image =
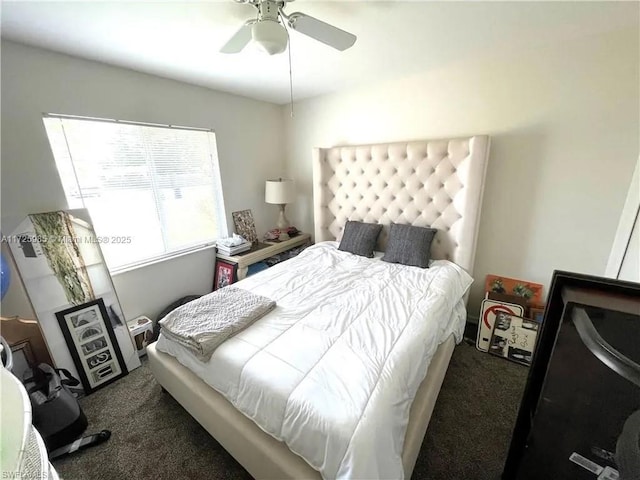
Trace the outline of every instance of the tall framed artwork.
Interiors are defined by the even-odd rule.
[[[128,371],[111,324],[108,313],[103,300],[101,298],[55,313],[82,383],[85,393],[90,393],[109,384],[127,374]]]
[[[117,345],[125,361],[127,370],[131,371],[140,366],[140,361],[126,324],[126,319],[101,250],[101,245],[93,227],[89,213],[86,209],[68,210],[30,214],[10,235],[4,237],[22,282],[25,292],[50,353],[50,363],[56,367],[68,369],[73,376],[80,379],[80,375],[55,313],[99,299],[104,303]],[[84,386],[78,386],[78,390],[82,390]]]

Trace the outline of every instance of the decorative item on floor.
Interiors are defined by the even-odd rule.
[[[127,374],[128,372],[115,336],[107,310],[102,298],[55,313],[57,318],[82,382],[86,394],[88,394],[106,385]]]
[[[540,284],[491,274],[486,276],[485,285],[485,292],[491,292],[515,296],[522,297],[530,304],[541,304],[543,300],[542,295],[543,286]]]
[[[10,317],[0,316],[0,330],[8,345],[13,354],[15,366],[13,372],[17,377],[21,378],[25,370],[36,366],[41,363],[52,364],[52,360],[38,322],[32,319],[25,319],[15,315]]]
[[[23,378],[24,371],[27,371],[36,366],[35,357],[32,351],[29,340],[24,340],[24,341],[11,345],[10,347],[13,357],[14,363],[12,372],[19,378]]]
[[[276,180],[267,180],[265,186],[265,201],[266,203],[279,205],[280,212],[278,221],[276,225],[280,232],[279,240],[285,240],[289,238],[289,236],[286,230],[290,225],[285,215],[285,210],[286,204],[293,202],[295,196],[293,180],[279,178]]]
[[[530,365],[535,347],[539,323],[533,320],[523,318],[518,316],[514,316],[504,312],[497,312],[495,323],[489,346],[489,353],[499,356],[524,365]]]
[[[216,261],[213,291],[231,284],[235,282],[237,278],[237,264],[230,263],[219,259]]]
[[[543,285],[536,283],[491,274],[486,276],[485,283],[485,300],[482,301],[477,336],[476,347],[480,350],[485,352],[489,351],[489,347],[493,332],[496,315],[500,312],[519,317],[531,316],[531,308],[541,306]]]
[[[542,323],[544,317],[545,309],[545,305],[533,305],[529,307],[529,310],[528,317],[532,319],[538,323]]]
[[[146,348],[149,343],[151,343],[153,336],[153,323],[147,316],[141,316],[127,322],[127,324],[130,334],[134,341],[139,358],[146,354]]]
[[[496,316],[501,313],[522,317],[524,315],[525,309],[522,305],[485,298],[481,304],[481,314],[479,319],[478,336],[477,334],[476,346],[478,350],[486,352],[489,351],[489,347],[494,327]]]
[[[534,479],[607,479],[638,480],[640,476],[640,352],[637,345],[640,334],[640,283],[555,270],[551,279],[544,322],[538,334],[536,351],[531,364],[511,442],[501,478],[517,480]]]
[[[246,210],[232,212],[232,216],[236,233],[252,244],[258,243],[258,237],[251,209]]]
[[[106,320],[110,321],[120,351],[129,371],[140,366],[140,361],[124,320],[124,316],[107,266],[103,257],[99,240],[106,238],[96,236],[88,210],[83,209],[41,213],[29,215],[6,240],[22,282],[12,288],[24,285],[25,292],[29,299],[51,356],[52,364],[59,368],[66,368],[77,378],[80,374],[63,338],[63,333],[58,325],[55,313],[101,298],[107,310]]]

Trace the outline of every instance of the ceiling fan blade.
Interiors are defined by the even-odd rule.
[[[243,50],[246,45],[248,44],[252,37],[251,32],[251,27],[257,20],[249,20],[242,26],[236,32],[225,44],[220,50],[221,53],[230,54],[238,53]]]
[[[287,17],[288,23],[291,28],[338,50],[343,51],[351,47],[355,42],[357,37],[350,33],[310,16],[300,12],[295,12]]]

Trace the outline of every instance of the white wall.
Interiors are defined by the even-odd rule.
[[[640,282],[640,156],[637,161],[624,206],[620,218],[605,273],[609,277],[631,281]]]
[[[227,212],[252,208],[259,231],[268,229],[278,212],[263,202],[264,179],[284,174],[296,179],[299,193],[296,202],[287,208],[288,216],[301,229],[312,232],[311,147],[456,136],[485,133],[493,138],[475,270],[476,279],[493,272],[548,283],[554,268],[602,274],[638,152],[639,104],[638,28],[532,51],[480,57],[443,65],[439,70],[297,103],[293,120],[286,105],[281,107],[13,43],[2,40],[2,206],[2,233],[10,233],[27,214],[67,207],[41,120],[43,111],[208,127],[216,130]],[[178,296],[209,291],[213,275],[213,253],[210,249],[115,276],[114,281],[126,316],[154,315]],[[28,307],[13,286],[3,302],[3,313],[14,314]],[[477,309],[483,282],[475,283],[471,300],[471,314]],[[283,147],[282,125],[285,129],[286,153]]]
[[[67,208],[66,202],[42,122],[42,112],[59,113],[211,128],[216,131],[218,149],[228,223],[232,227],[231,211],[249,208],[253,210],[259,232],[269,229],[277,216],[277,208],[264,204],[264,180],[284,173],[280,108],[274,105],[64,55],[3,40],[1,46],[1,137],[1,226],[3,234],[10,234],[28,214]],[[214,252],[210,249],[117,275],[113,280],[127,319],[143,314],[154,317],[169,303],[181,296],[209,292],[213,282]],[[19,289],[12,288],[3,301],[2,310],[5,315],[18,314],[27,307]]]
[[[475,279],[469,306],[471,315],[477,315],[486,273],[493,273],[548,284],[554,268],[603,275],[639,147],[638,142],[640,93],[638,27],[531,51],[491,54],[448,64],[426,73],[296,103],[294,119],[289,118],[288,107],[281,108],[286,128],[288,174],[298,182],[301,194],[290,208],[290,219],[305,231],[313,231],[311,148],[339,145],[490,134],[492,142],[474,273]]]

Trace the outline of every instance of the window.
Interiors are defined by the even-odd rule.
[[[112,272],[207,245],[227,232],[217,154],[215,134],[208,130],[56,115],[45,115],[44,123],[67,200],[69,208],[88,208],[106,261]]]

